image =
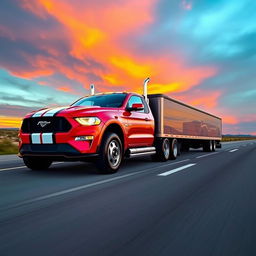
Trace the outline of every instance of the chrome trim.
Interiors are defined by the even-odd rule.
[[[155,151],[157,149],[154,147],[143,147],[139,148],[130,148],[129,151],[130,154],[134,154],[138,153],[147,152]]]
[[[162,137],[174,138],[189,139],[196,139],[211,140],[221,140],[221,137],[215,137],[201,136],[197,136],[185,135],[181,135],[169,134],[159,133],[161,134],[156,134],[156,137],[160,137],[164,138]]]
[[[156,151],[152,151],[148,152],[144,152],[138,153],[130,154],[129,157],[134,157],[138,156],[149,155],[156,154]]]

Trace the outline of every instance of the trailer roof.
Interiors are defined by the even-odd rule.
[[[214,115],[201,110],[194,107],[186,104],[182,102],[176,100],[167,96],[168,95],[160,94],[148,94],[148,98],[161,97],[177,103],[190,108],[198,111],[211,116],[219,119],[222,120],[221,118]]]

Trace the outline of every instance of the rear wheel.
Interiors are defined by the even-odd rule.
[[[211,152],[212,150],[212,141],[208,140],[204,142],[203,145],[203,151],[206,152]]]
[[[213,153],[216,149],[216,141],[212,141],[211,144],[212,142],[212,146],[211,150]]]
[[[171,141],[170,154],[169,158],[173,160],[175,160],[177,158],[178,152],[178,144],[177,139],[174,139]]]
[[[156,154],[152,156],[152,159],[156,161],[167,161],[170,157],[170,142],[168,138],[163,138],[165,139],[159,139],[156,143]]]
[[[47,159],[35,157],[23,157],[23,161],[25,165],[29,168],[33,170],[41,170],[48,169],[52,163],[52,161]]]
[[[97,160],[96,165],[99,170],[100,174],[101,173],[109,174],[117,172],[121,164],[123,158],[123,154],[122,145],[121,141],[117,134],[108,132],[109,133],[106,133],[102,141],[101,146],[99,152],[99,156]]]

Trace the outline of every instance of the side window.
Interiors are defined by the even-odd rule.
[[[145,109],[137,112],[143,112],[143,113],[147,112],[147,109],[144,102],[141,97],[137,96],[131,96],[131,97],[128,102],[127,107],[132,107],[133,104],[143,104],[144,108]]]

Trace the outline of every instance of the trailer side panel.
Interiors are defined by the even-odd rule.
[[[161,137],[171,137],[191,139],[203,139],[210,140],[208,139],[221,140],[221,119],[217,117],[207,113],[184,104],[171,99],[165,96],[157,95],[150,95],[150,105],[154,116],[158,116],[157,120],[158,124],[156,126],[156,136]]]

